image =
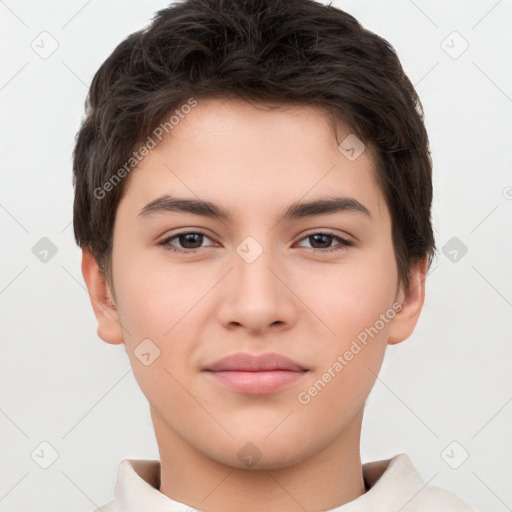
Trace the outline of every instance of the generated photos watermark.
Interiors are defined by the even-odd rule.
[[[178,109],[176,109],[168,119],[153,130],[152,134],[148,136],[146,140],[139,149],[133,152],[131,157],[100,187],[95,188],[94,193],[94,197],[99,200],[103,199],[107,193],[111,191],[148,155],[150,150],[156,147],[158,143],[162,141],[163,137],[168,134],[179,124],[181,120],[185,118],[198,103],[196,99],[192,97]]]
[[[306,390],[301,391],[297,396],[298,401],[303,405],[309,404],[313,398],[317,396],[349,363],[358,354],[366,347],[370,338],[372,339],[378,335],[384,328],[402,309],[402,305],[396,301],[393,305],[380,315],[373,325],[362,330],[352,342],[350,346],[342,355],[338,355],[336,359],[318,379]]]

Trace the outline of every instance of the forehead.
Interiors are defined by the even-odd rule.
[[[306,105],[269,103],[250,104],[240,99],[197,99],[197,105],[178,118],[169,134],[143,158],[130,177],[120,207],[142,208],[164,194],[220,202],[233,213],[268,211],[273,208],[279,208],[301,199],[310,200],[328,195],[352,197],[380,216],[384,201],[375,175],[373,155],[370,148],[363,145],[343,122],[339,121],[334,129],[331,118],[324,109]],[[352,145],[358,152],[365,148],[355,159],[345,150]],[[348,140],[340,150],[338,142]]]

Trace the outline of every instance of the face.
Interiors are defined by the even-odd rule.
[[[113,289],[119,322],[136,379],[149,402],[158,441],[179,442],[213,460],[236,467],[247,466],[247,455],[261,458],[260,468],[275,468],[293,465],[324,449],[343,436],[360,420],[362,408],[378,374],[388,339],[400,317],[396,304],[402,300],[392,242],[390,215],[375,176],[369,149],[353,160],[353,153],[340,150],[324,113],[312,107],[282,106],[273,110],[234,100],[203,99],[176,125],[167,139],[151,151],[133,172],[116,215],[112,260]],[[178,199],[205,202],[209,205],[171,201]],[[341,142],[351,131],[342,127]]]

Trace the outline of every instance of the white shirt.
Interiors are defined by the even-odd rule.
[[[325,512],[473,512],[468,506],[451,493],[441,488],[425,485],[406,454],[401,454],[390,459],[363,464],[363,475],[369,490],[356,499]],[[189,512],[196,510],[185,504],[174,500],[161,493],[158,489],[160,477],[160,462],[155,460],[125,460],[120,463],[114,500],[94,512]]]

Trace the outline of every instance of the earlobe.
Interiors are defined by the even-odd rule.
[[[397,344],[409,338],[414,331],[423,307],[425,294],[425,282],[428,265],[428,256],[426,256],[412,267],[409,286],[407,290],[401,290],[397,300],[402,304],[402,308],[399,313],[395,316],[390,325],[388,340],[388,344]]]
[[[96,259],[89,249],[83,247],[82,252],[82,272],[89,294],[94,313],[96,317],[98,325],[97,330],[98,335],[103,341],[113,344],[119,344],[124,342],[124,338],[117,310],[112,298],[112,294],[109,286],[104,276],[99,267]]]

